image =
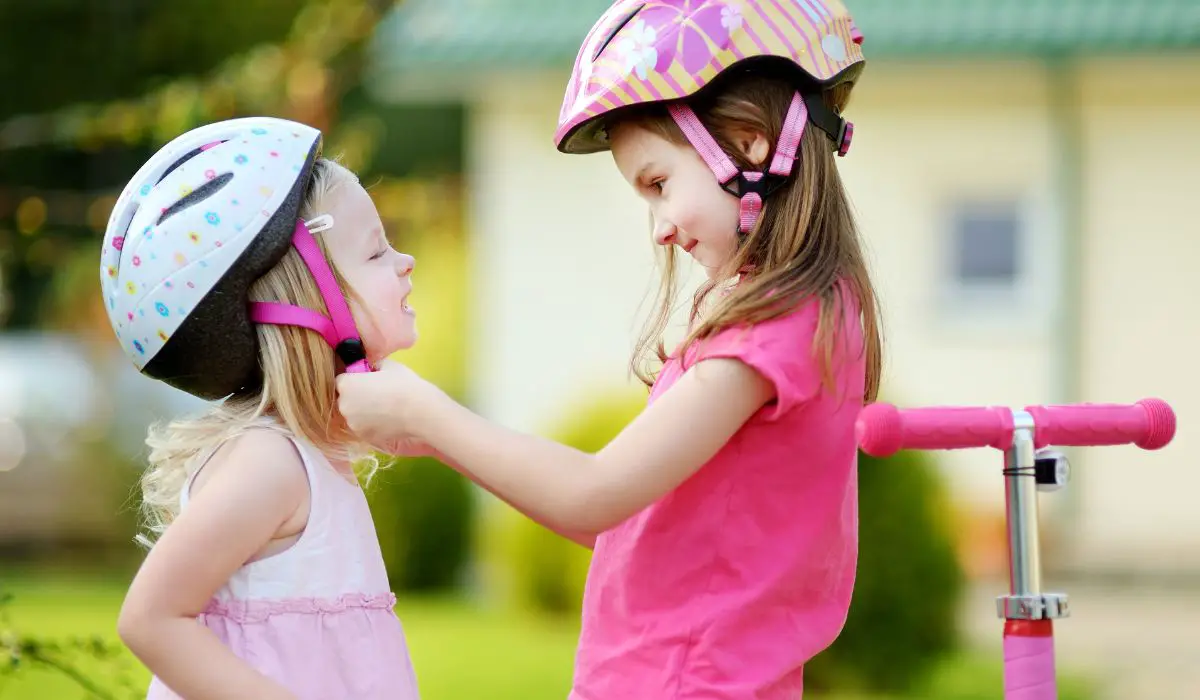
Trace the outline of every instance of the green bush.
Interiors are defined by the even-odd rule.
[[[492,501],[487,517],[482,519],[482,558],[485,566],[494,576],[493,584],[499,588],[502,600],[512,607],[554,615],[575,616],[579,614],[591,551],[546,529],[502,502]],[[646,405],[646,392],[634,390],[607,393],[574,411],[549,434],[554,439],[586,452],[598,452],[633,419]]]
[[[456,586],[469,559],[475,502],[472,484],[461,475],[432,458],[397,458],[377,472],[368,491],[377,531],[391,586],[395,591],[422,592],[448,590]]]
[[[859,453],[860,550],[854,595],[844,630],[832,646],[805,666],[806,689],[860,689],[869,691],[906,692],[922,682],[944,657],[958,648],[957,613],[965,579],[955,552],[947,495],[933,463],[927,453],[902,452],[883,460]]]

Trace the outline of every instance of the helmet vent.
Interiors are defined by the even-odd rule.
[[[168,168],[164,172],[158,179],[155,184],[160,183],[169,175],[188,161],[194,157],[214,146],[224,143],[227,140],[222,140],[194,149],[181,157],[177,160]]]
[[[627,16],[614,26],[592,57],[592,62],[595,62],[598,57],[608,46],[615,37],[645,6],[644,2],[632,9]]]
[[[229,183],[234,177],[233,172],[226,172],[208,181],[172,205],[163,212],[155,225],[161,225],[166,219],[183,210],[207,199],[215,194]]]

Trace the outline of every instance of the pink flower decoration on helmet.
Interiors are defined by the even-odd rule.
[[[637,16],[650,26],[657,28],[659,36],[656,70],[663,72],[667,70],[678,56],[683,69],[689,73],[694,73],[702,69],[714,56],[730,46],[731,29],[734,25],[730,20],[729,6],[720,0],[684,0],[668,4],[650,4]]]

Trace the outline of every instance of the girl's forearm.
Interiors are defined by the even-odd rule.
[[[516,510],[540,525],[560,536],[570,540],[588,549],[593,549],[596,541],[596,535],[578,532],[572,532],[559,527],[555,527],[534,515],[524,510],[516,504],[510,502],[485,483],[477,476],[442,452],[435,450],[432,456],[462,474],[474,483],[508,504]]]
[[[127,646],[158,679],[185,700],[297,700],[296,696],[278,683],[260,673],[240,659],[209,630],[190,618],[167,618],[122,626],[121,635]]]
[[[492,493],[535,521],[556,532],[588,546],[594,543],[595,535],[605,528],[591,516],[593,510],[584,506],[596,490],[598,471],[595,456],[541,437],[519,433],[488,421],[447,397],[422,415],[419,430],[422,438],[460,471]]]

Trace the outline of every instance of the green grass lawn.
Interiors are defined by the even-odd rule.
[[[564,699],[569,687],[577,629],[574,625],[475,607],[454,599],[403,599],[396,608],[406,628],[424,699],[452,700],[486,697],[492,700]],[[0,586],[15,596],[8,615],[13,626],[21,632],[53,637],[101,635],[115,641],[114,625],[123,590],[120,583],[55,577],[0,581]],[[1002,698],[999,654],[968,656],[946,663],[929,685],[910,696],[927,700],[998,700]],[[0,700],[85,700],[89,696],[67,679],[42,669],[29,669],[12,678],[0,677]],[[1067,680],[1060,691],[1060,700],[1089,700],[1085,685]],[[139,691],[144,688],[149,676],[137,662],[128,658],[129,679]],[[839,696],[823,700],[911,700],[907,698],[892,698]]]

